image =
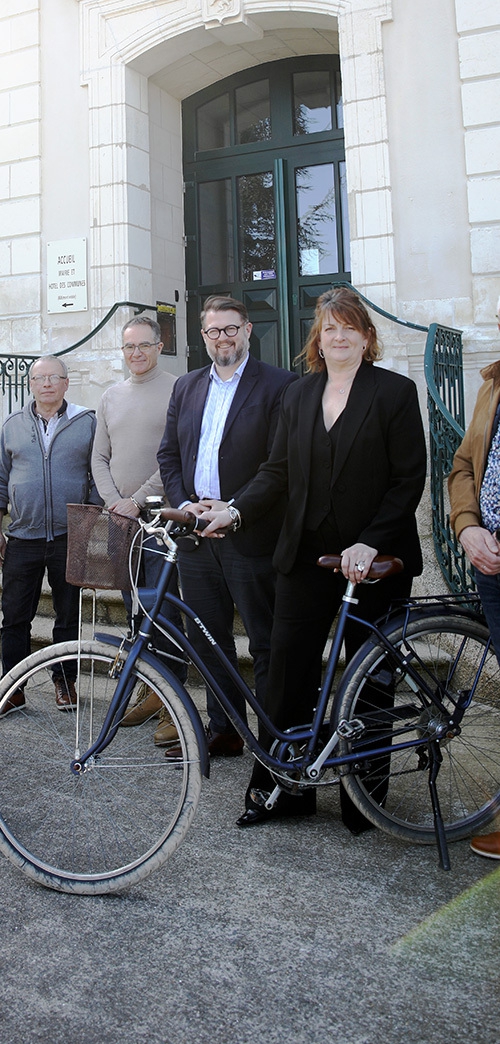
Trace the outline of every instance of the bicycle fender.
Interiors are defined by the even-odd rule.
[[[436,606],[430,611],[424,607],[412,606],[409,610],[401,609],[401,613],[397,611],[382,622],[379,620],[375,621],[379,631],[383,635],[390,635],[402,630],[409,621],[430,621],[434,616],[443,617],[449,616],[460,617],[464,620],[473,620],[477,623],[485,624],[484,618],[477,612],[464,606],[454,606],[450,603],[450,606]],[[374,646],[378,644],[376,635],[372,634],[361,645],[348,666],[342,675],[332,706],[330,721],[335,729],[338,724],[338,715],[343,696],[359,666]]]
[[[344,692],[350,682],[352,676],[377,642],[376,635],[370,635],[360,647],[346,668],[339,683],[336,695],[331,708],[330,721],[335,727],[338,723],[339,711]],[[409,621],[424,621],[430,618],[429,610],[415,605],[410,608],[409,612],[403,608],[398,612],[397,610],[384,621],[375,621],[376,625],[381,633],[387,636],[397,631],[402,630]],[[465,620],[472,620],[476,622],[485,623],[478,613],[471,608],[451,604],[436,607],[436,613],[444,617],[448,616],[461,617]]]
[[[451,604],[438,604],[429,608],[417,604],[410,605],[409,609],[396,607],[385,621],[383,617],[374,622],[383,634],[389,634],[396,630],[403,628],[405,624],[411,620],[423,621],[435,615],[461,617],[465,620],[471,620],[485,624],[484,616],[477,609],[463,605],[455,605]]]
[[[210,771],[210,762],[206,734],[198,710],[190,695],[174,673],[149,651],[143,650],[139,658],[149,665],[167,681],[181,701],[189,716],[195,732],[199,747],[201,768],[204,776],[209,779]],[[122,645],[123,639],[121,637],[106,633],[95,633],[94,637],[96,641],[118,648]]]

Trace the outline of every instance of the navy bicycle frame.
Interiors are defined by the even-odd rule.
[[[159,657],[148,653],[154,623],[163,628],[197,668],[206,684],[213,690],[225,712],[254,755],[272,771],[290,773],[290,761],[274,756],[261,746],[257,738],[235,708],[185,634],[160,614],[160,607],[165,598],[193,622],[267,732],[284,747],[283,755],[291,741],[305,744],[305,753],[293,761],[294,773],[309,766],[317,756],[317,742],[323,725],[335,673],[339,659],[347,617],[366,628],[368,640],[372,636],[393,658],[394,664],[410,676],[429,700],[441,711],[445,709],[435,692],[431,690],[418,670],[389,640],[386,632],[394,630],[408,622],[412,609],[411,598],[402,617],[393,617],[381,626],[358,617],[349,610],[355,585],[348,582],[342,603],[323,682],[311,725],[283,731],[276,727],[259,704],[253,692],[228,660],[224,653],[196,613],[183,601],[166,590],[176,559],[176,554],[167,549],[157,589],[139,589],[139,598],[148,614],[143,617],[136,637],[122,642],[113,635],[97,632],[94,638],[110,645],[128,648],[128,654],[121,670],[117,686],[100,733],[92,745],[71,767],[75,773],[80,772],[88,759],[99,754],[112,741],[126,710],[131,694],[131,669],[141,656],[158,669],[188,707],[202,749],[202,769],[207,776],[206,747],[201,719],[187,691]],[[355,753],[327,757],[322,763],[322,768],[333,768],[423,745],[420,737],[413,740],[360,750],[359,745]],[[335,717],[348,677],[366,655],[366,643],[364,643],[345,672],[335,695],[331,717]],[[474,696],[475,684],[457,707],[450,723],[458,724]],[[466,618],[477,617],[476,613],[464,611],[460,614]],[[476,682],[481,670],[482,663],[476,675]],[[422,619],[430,614],[420,613]]]

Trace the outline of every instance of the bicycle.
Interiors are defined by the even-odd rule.
[[[154,624],[159,625],[212,688],[252,753],[271,769],[276,786],[267,804],[271,808],[282,789],[297,793],[303,787],[331,785],[342,781],[359,810],[376,826],[395,837],[424,844],[437,842],[441,867],[450,869],[447,842],[462,839],[487,824],[500,809],[500,671],[476,598],[409,599],[374,625],[360,620],[368,637],[333,690],[346,618],[355,617],[355,585],[348,581],[312,722],[283,732],[274,727],[258,704],[254,694],[227,659],[195,612],[176,596],[165,596],[197,627],[274,741],[270,751],[263,749],[251,728],[238,714],[184,633],[161,615],[160,608],[177,555],[177,542],[193,538],[198,521],[191,514],[168,509],[139,528],[159,541],[166,559],[157,590],[138,590],[143,616],[136,633],[127,637],[95,632],[93,639],[59,644],[36,652],[14,668],[0,683],[0,712],[16,689],[25,690],[26,708],[0,719],[0,850],[34,881],[59,891],[81,894],[113,893],[137,882],[164,863],[182,841],[194,817],[203,778],[209,771],[205,732],[194,701],[168,665],[160,661],[150,643]],[[178,731],[182,757],[174,762],[153,746],[151,724],[121,729],[122,717],[141,684],[150,685],[170,714]],[[54,705],[51,668],[78,662],[77,710],[61,714]],[[403,567],[399,560],[381,556],[373,563],[368,579],[382,579]],[[340,556],[329,555],[318,561],[323,568],[339,568]]]

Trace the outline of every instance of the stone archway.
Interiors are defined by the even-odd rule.
[[[186,96],[231,72],[282,56],[309,53],[328,47],[340,50],[345,95],[344,104],[351,235],[352,279],[360,288],[376,286],[381,304],[391,311],[395,302],[392,222],[381,35],[381,22],[391,17],[390,0],[297,0],[292,11],[279,0],[198,0],[182,5],[163,0],[151,5],[138,5],[135,1],[81,0],[82,81],[89,87],[90,193],[91,232],[90,255],[91,302],[96,320],[114,300],[165,300],[164,286],[180,289],[178,339],[183,344],[183,208],[180,143],[180,102]]]

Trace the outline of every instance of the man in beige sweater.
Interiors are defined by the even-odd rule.
[[[126,323],[122,331],[122,351],[130,376],[124,381],[111,386],[103,393],[97,412],[97,425],[92,456],[92,472],[97,489],[109,510],[127,516],[138,517],[149,495],[165,496],[157,464],[156,455],[165,427],[167,409],[175,378],[160,368],[158,362],[162,347],[160,326],[153,318],[141,315]],[[161,705],[154,693],[143,691],[134,707],[126,715],[123,724],[137,725],[158,714]],[[155,632],[155,645],[158,651],[169,656],[167,663],[183,683],[186,679],[187,669],[178,652],[167,640]],[[163,562],[162,556],[145,551],[143,558],[143,581],[146,587],[155,587]],[[176,732],[163,717],[159,730],[162,740],[175,740]],[[182,628],[180,616],[166,600],[161,612]],[[123,593],[130,621],[131,611],[131,597]]]

